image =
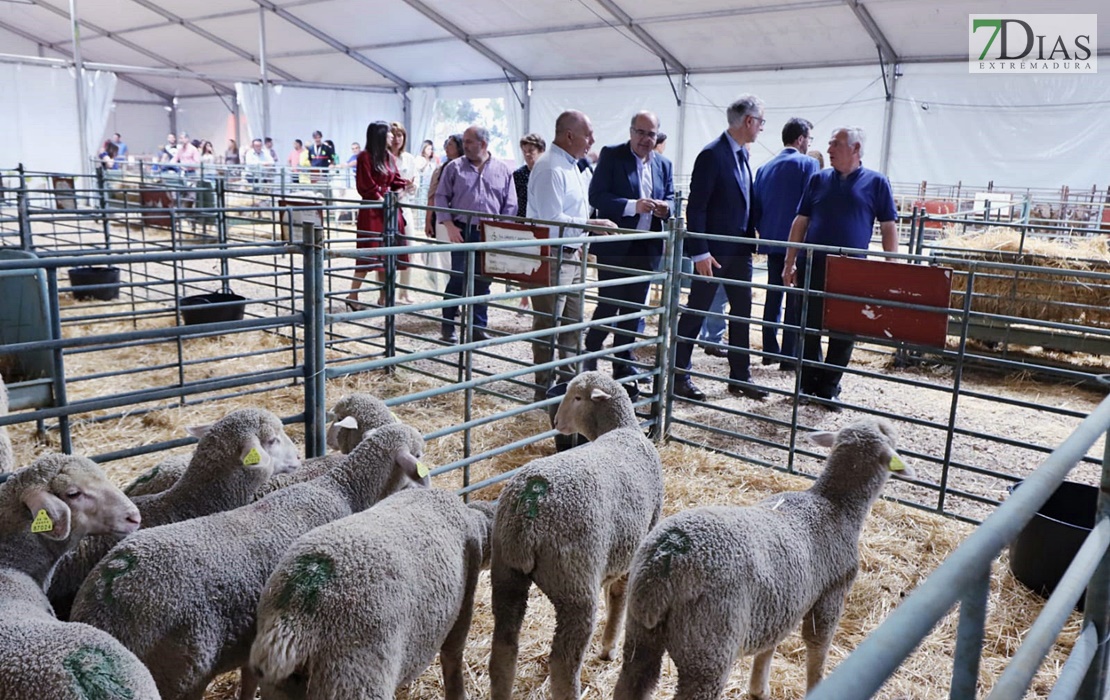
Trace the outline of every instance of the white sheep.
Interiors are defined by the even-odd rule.
[[[0,567],[14,568],[27,574],[43,587],[60,557],[74,548],[88,534],[128,534],[139,527],[141,519],[138,509],[108,480],[99,466],[82,456],[48,455],[39,458],[29,466],[16,472],[0,486]]]
[[[489,564],[489,536],[494,509],[489,502],[475,502],[468,508],[457,495],[435,489],[410,489],[390,496],[374,507],[313,530],[295,542],[271,576],[259,604],[258,630],[251,654],[251,668],[260,681],[263,698],[394,698],[397,688],[412,681],[432,663],[439,651],[447,700],[465,700],[463,654],[472,614],[474,593],[480,569]]]
[[[116,546],[86,579],[74,603],[73,618],[111,633],[148,665],[165,700],[200,698],[208,682],[219,673],[246,666],[254,635],[256,607],[265,582],[290,544],[311,529],[366,508],[393,492],[427,480],[417,460],[424,448],[420,433],[399,423],[372,431],[341,465],[313,481],[289,486],[245,507],[135,533]],[[242,698],[254,697],[254,680],[244,668]]]
[[[184,475],[170,488],[159,493],[132,498],[142,514],[144,527],[154,527],[239,507],[252,501],[257,490],[276,472],[286,472],[299,466],[297,449],[285,433],[279,418],[271,412],[259,409],[242,409],[234,411],[213,424],[189,428],[190,432],[200,440]],[[49,596],[59,618],[68,620],[73,597],[93,567],[120,540],[117,536],[86,537],[75,551],[63,559],[50,583]]]
[[[356,447],[365,432],[398,421],[388,407],[378,398],[366,393],[355,393],[341,399],[329,415],[326,437],[328,447],[343,454],[348,454]],[[172,455],[139,475],[124,489],[125,493],[133,497],[161,492],[169,488],[181,477],[189,463],[191,455]],[[299,469],[283,473],[275,472],[274,477],[256,494],[258,498],[285,486],[314,478],[324,473],[339,462],[334,454],[306,460]]]
[[[15,460],[12,445],[8,431],[7,426],[0,426],[0,474],[9,473],[15,469]],[[9,411],[9,404],[8,391],[3,379],[3,375],[0,375],[0,417],[7,416]]]
[[[494,525],[491,573],[494,632],[490,662],[491,697],[495,700],[509,700],[515,674],[519,635],[531,583],[535,583],[555,605],[557,621],[549,662],[552,696],[557,700],[578,699],[580,686],[579,675],[594,624],[599,588],[607,587],[608,615],[600,656],[608,659],[619,635],[627,573],[638,544],[660,518],[663,493],[662,467],[657,451],[644,435],[624,387],[607,375],[595,371],[583,373],[572,380],[555,417],[554,426],[563,434],[581,433],[592,442],[565,452],[535,460],[523,467],[502,492]]]
[[[127,534],[139,526],[139,512],[93,462],[83,458],[53,455],[41,458],[0,485],[0,666],[3,670],[0,685],[0,697],[17,699],[86,700],[93,698],[129,698],[133,700],[157,700],[158,694],[152,677],[136,657],[106,633],[86,625],[60,622],[55,618],[43,589],[47,577],[61,554],[71,548],[86,534]]]
[[[664,651],[670,654],[679,672],[676,698],[707,700],[720,697],[736,656],[754,654],[749,688],[752,698],[768,698],[770,665],[776,645],[802,622],[802,634],[807,650],[807,688],[812,689],[822,676],[829,645],[858,569],[858,542],[864,519],[892,470],[907,469],[895,450],[895,432],[889,421],[867,418],[833,433],[821,432],[810,434],[815,443],[832,447],[824,471],[808,491],[779,493],[749,507],[712,506],[691,509],[666,518],[655,527],[638,550],[631,571],[622,668],[615,691],[615,700],[641,700],[649,698],[656,684]]]

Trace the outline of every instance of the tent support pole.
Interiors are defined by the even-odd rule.
[[[896,78],[900,75],[900,65],[896,63],[892,65],[884,112],[884,118],[883,137],[880,160],[880,172],[889,176],[889,168],[891,149],[891,141],[893,130],[894,98],[897,82]]]
[[[76,77],[76,93],[80,156],[81,172],[86,174],[90,173],[89,159],[92,154],[89,148],[87,130],[87,107],[86,102],[84,64],[82,58],[80,35],[80,29],[77,12],[77,0],[69,0],[70,15],[73,40],[73,53]]]
[[[271,123],[269,89],[269,80],[267,60],[265,21],[265,9],[259,5],[259,61],[262,90],[262,108],[263,112],[262,127],[263,134],[253,136],[257,138],[264,138],[271,133]]]

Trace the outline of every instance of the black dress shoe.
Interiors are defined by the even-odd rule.
[[[742,385],[730,384],[728,387],[728,393],[733,395],[742,396],[756,400],[763,400],[769,395],[768,391],[749,385]]]
[[[724,358],[728,358],[728,350],[725,348],[714,346],[704,347],[705,354],[713,357]]]
[[[796,371],[797,366],[795,362],[779,362],[778,371],[792,372]]]
[[[485,328],[476,326],[471,329],[471,335],[472,341],[481,341],[488,340],[490,336]]]
[[[832,398],[814,397],[809,401],[814,405],[819,406],[832,413],[841,413],[844,408],[840,402]]]
[[[615,367],[613,371],[613,378],[619,381],[627,377],[633,377],[637,383],[649,383],[652,379],[652,375],[648,372],[644,372],[632,367],[623,366],[619,367]]]
[[[691,382],[689,379],[677,381],[674,387],[673,392],[676,396],[696,401],[705,401],[706,395]]]
[[[776,358],[770,355],[764,355],[761,360],[761,364],[765,366],[773,365],[777,362]]]
[[[442,329],[440,335],[440,340],[447,343],[458,343],[458,337],[453,328],[450,329]]]

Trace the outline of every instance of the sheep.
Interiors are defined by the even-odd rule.
[[[115,547],[96,568],[80,588],[73,610],[75,620],[92,624],[114,635],[149,667],[162,694],[167,700],[200,699],[208,682],[216,675],[247,664],[254,634],[256,606],[267,579],[290,544],[307,531],[366,508],[392,492],[427,481],[426,471],[417,461],[424,448],[420,433],[399,423],[368,432],[363,442],[336,468],[313,481],[289,486],[248,506],[135,533]],[[253,698],[255,683],[244,667],[241,697]]]
[[[15,461],[13,449],[8,430],[6,426],[0,426],[0,474],[10,474],[15,468]],[[0,417],[8,416],[9,406],[8,391],[1,374],[0,377]]]
[[[675,699],[720,698],[733,663],[738,654],[754,654],[748,692],[756,699],[769,697],[769,668],[776,645],[802,622],[802,634],[807,650],[807,687],[811,690],[820,680],[831,639],[843,610],[845,599],[858,571],[858,541],[865,517],[892,470],[909,471],[896,452],[894,427],[883,419],[863,419],[836,432],[811,433],[814,442],[832,448],[824,471],[809,490],[774,495],[753,506],[713,506],[690,509],[664,519],[650,533],[636,553],[630,576],[623,661],[614,696],[618,700],[648,699],[658,679],[663,652],[669,652],[680,674]]]
[[[343,454],[348,454],[356,447],[365,432],[387,424],[398,422],[387,406],[379,399],[367,393],[355,393],[341,399],[330,414],[326,437],[328,447]],[[189,455],[173,455],[147,470],[134,479],[124,490],[129,496],[136,496],[157,493],[169,488],[184,472],[189,460]],[[334,456],[326,455],[306,460],[301,468],[286,474],[277,474],[257,492],[256,498],[260,498],[277,489],[291,484],[310,480],[323,474],[339,462]]]
[[[251,653],[250,667],[260,682],[263,698],[394,698],[397,688],[412,681],[428,667],[439,651],[447,700],[464,700],[463,651],[471,620],[474,593],[480,569],[489,567],[489,537],[494,510],[489,502],[476,502],[467,507],[458,496],[438,489],[410,489],[393,495],[368,510],[321,527],[301,537],[289,549],[267,583],[258,608],[258,631]]]
[[[90,534],[128,534],[139,527],[141,517],[138,510],[105,476],[99,466],[82,456],[48,455],[39,458],[29,466],[16,472],[0,486],[0,567],[14,568],[30,576],[40,587],[44,586],[59,558],[77,545],[80,539]]]
[[[153,527],[232,509],[251,502],[256,491],[275,472],[285,472],[300,465],[296,448],[285,433],[280,419],[268,411],[257,409],[241,409],[231,413],[213,424],[189,428],[189,432],[200,440],[186,472],[172,487],[162,492],[133,499],[142,514],[144,527]],[[59,618],[68,620],[74,595],[99,560],[120,540],[117,536],[87,537],[74,552],[62,560],[50,585],[49,596]]]
[[[0,487],[0,668],[4,668],[1,696],[13,698],[48,698],[60,700],[87,700],[91,698],[130,698],[134,700],[156,700],[159,696],[152,677],[138,659],[107,633],[85,625],[59,622],[54,616],[43,589],[48,575],[62,553],[73,547],[86,534],[128,534],[140,525],[139,511],[106,477],[97,465],[81,457],[50,455],[16,473]]]
[[[600,657],[608,660],[619,636],[627,573],[638,544],[660,518],[663,493],[662,467],[658,452],[642,432],[627,393],[617,381],[594,370],[572,379],[553,423],[562,434],[582,433],[591,443],[526,464],[503,490],[494,524],[491,574],[494,632],[490,662],[491,696],[494,700],[509,700],[515,673],[519,634],[532,582],[552,601],[558,618],[550,658],[551,694],[557,700],[578,699],[580,670],[593,628],[599,587],[607,587],[608,614]]]

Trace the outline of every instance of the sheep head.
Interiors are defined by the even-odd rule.
[[[568,384],[565,395],[554,418],[554,426],[560,433],[568,435],[580,433],[592,441],[609,430],[627,424],[635,425],[635,416],[630,399],[621,385],[611,377],[601,372],[592,371],[579,374]]]
[[[114,484],[109,481],[100,467],[84,457],[61,455],[48,455],[40,458],[27,468],[16,473],[4,488],[14,490],[28,510],[29,527],[31,532],[50,540],[75,542],[86,535],[126,535],[138,529],[141,521],[138,509]]]

